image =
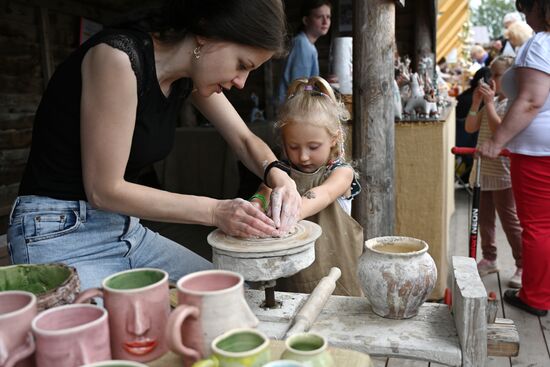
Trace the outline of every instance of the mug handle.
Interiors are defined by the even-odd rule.
[[[178,306],[170,315],[167,322],[165,337],[167,341],[169,348],[176,353],[190,358],[196,361],[200,360],[202,356],[200,352],[184,345],[182,339],[182,325],[186,318],[190,316],[195,318],[199,317],[200,312],[197,307],[183,304]]]
[[[103,298],[104,297],[103,290],[102,288],[91,288],[89,289],[88,289],[83,292],[79,293],[74,302],[75,303],[84,303],[95,297],[99,297]]]
[[[211,357],[199,361],[193,364],[192,367],[219,367],[219,363],[218,359],[214,356],[211,356]]]
[[[16,349],[16,350],[12,356],[8,358],[3,367],[13,367],[18,362],[31,355],[35,350],[35,344],[32,332],[29,331],[27,335],[27,340],[25,344]]]

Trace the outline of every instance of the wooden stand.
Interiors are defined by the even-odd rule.
[[[364,297],[331,296],[310,330],[326,337],[330,345],[334,347],[355,350],[369,355],[421,360],[451,366],[484,366],[488,355],[515,356],[519,350],[519,336],[512,320],[497,319],[495,324],[487,324],[486,308],[487,300],[486,291],[478,275],[475,261],[470,258],[454,256],[453,260],[453,305],[452,314],[446,304],[425,303],[414,318],[403,320],[395,320],[382,318],[373,313],[369,301]],[[282,308],[267,310],[259,307],[264,298],[261,291],[247,290],[246,295],[247,301],[260,321],[259,329],[264,332],[272,339],[283,339],[295,316],[307,299],[308,294],[278,292],[277,297],[282,303]]]

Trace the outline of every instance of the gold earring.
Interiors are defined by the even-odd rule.
[[[202,45],[197,46],[193,51],[193,56],[194,54],[195,59],[199,59],[200,58],[201,46]]]

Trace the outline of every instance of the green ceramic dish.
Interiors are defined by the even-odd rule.
[[[0,291],[15,290],[27,291],[36,295],[38,299],[38,309],[41,310],[64,304],[72,303],[80,288],[80,282],[75,268],[62,264],[28,264],[23,265],[15,265],[0,267]]]

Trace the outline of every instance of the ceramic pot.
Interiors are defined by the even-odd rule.
[[[421,240],[409,237],[386,236],[371,239],[365,242],[364,252],[359,261],[358,275],[366,296],[369,300],[375,313],[380,316],[393,319],[404,319],[414,317],[435,286],[437,278],[437,269],[434,261],[428,253],[428,244]]]
[[[26,291],[37,295],[37,307],[39,312],[46,309],[66,304],[71,304],[75,299],[80,289],[80,281],[75,268],[62,264],[23,264],[0,267],[0,291],[15,290]]]
[[[269,340],[266,335],[254,329],[245,329],[233,329],[221,335],[214,339],[211,346],[213,353],[210,357],[193,364],[193,367],[261,367],[270,361],[271,353],[269,347]]]
[[[244,280],[241,274],[223,270],[207,270],[189,274],[183,277],[177,282],[178,296],[178,306],[171,314],[167,322],[166,335],[166,340],[170,349],[176,353],[183,356],[185,366],[189,366],[200,359],[206,357],[212,352],[211,343],[218,336],[232,329],[239,328],[252,328],[257,326],[259,322],[246,302],[244,295]]]
[[[333,359],[327,348],[328,344],[325,338],[318,334],[305,332],[292,335],[285,342],[285,350],[281,356],[281,359],[297,361],[308,367],[331,367],[335,365]]]

